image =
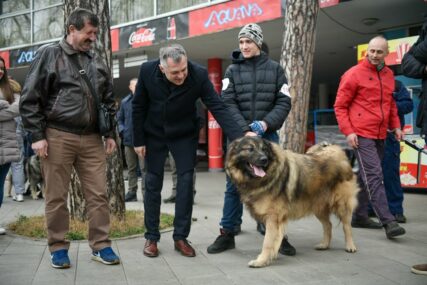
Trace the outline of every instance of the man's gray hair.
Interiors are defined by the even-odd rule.
[[[160,48],[159,53],[160,63],[163,67],[167,68],[168,66],[167,62],[168,58],[172,59],[174,63],[180,63],[182,58],[183,57],[187,57],[186,52],[182,45],[178,44],[172,44],[165,47]]]

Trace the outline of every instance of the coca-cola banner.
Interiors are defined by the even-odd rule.
[[[401,61],[406,52],[408,52],[411,46],[415,43],[419,36],[411,36],[413,37],[399,38],[401,39],[388,40],[389,53],[385,59],[385,63],[388,65],[396,65],[401,64]],[[366,56],[367,51],[368,47],[368,44],[363,44],[357,46],[358,54],[358,61],[363,60]]]
[[[242,26],[248,23],[254,22],[258,22],[275,19],[281,17],[283,12],[281,0],[254,0],[250,1],[244,0],[236,0],[192,11],[189,12],[189,35],[193,36],[215,32]]]
[[[188,12],[180,14],[158,19],[129,26],[123,27],[120,30],[120,41],[119,48],[120,50],[148,46],[158,43],[181,38],[188,37]]]

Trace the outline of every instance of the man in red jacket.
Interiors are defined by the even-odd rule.
[[[384,152],[384,142],[387,135],[387,130],[394,132],[397,140],[402,140],[402,134],[396,105],[392,95],[394,88],[394,76],[392,71],[385,65],[384,60],[388,53],[388,45],[385,38],[378,36],[369,41],[366,58],[357,65],[351,68],[342,76],[334,107],[337,120],[341,131],[346,137],[349,146],[354,149],[359,165],[359,182],[363,189],[359,193],[359,204],[353,216],[352,226],[362,228],[381,228],[381,224],[374,222],[368,218],[368,206],[370,202],[375,213],[385,228],[386,236],[390,239],[405,234],[404,228],[400,227],[389,210],[384,187],[381,163]]]

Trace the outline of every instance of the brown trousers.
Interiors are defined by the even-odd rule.
[[[106,156],[101,136],[99,134],[79,135],[48,128],[46,134],[48,145],[48,157],[42,160],[42,173],[45,185],[45,209],[48,237],[48,245],[51,252],[61,249],[69,249],[69,242],[65,240],[65,235],[69,229],[69,213],[67,205],[69,186],[71,178],[72,167],[74,167],[80,180],[84,197],[86,201],[89,230],[88,238],[90,247],[96,251],[111,245],[108,235],[110,226],[109,206],[106,189]]]

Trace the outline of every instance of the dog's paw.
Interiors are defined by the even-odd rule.
[[[37,196],[32,196],[32,199],[35,200],[39,200],[39,197]]]
[[[320,243],[316,245],[315,248],[317,250],[325,250],[329,249],[329,245],[324,243]]]
[[[346,246],[346,252],[351,253],[355,253],[357,250],[356,246],[354,244],[350,246]]]
[[[248,263],[249,267],[254,268],[259,268],[264,267],[268,265],[266,262],[260,262],[257,258],[256,260],[252,260]]]
[[[273,260],[277,259],[278,255],[278,251],[272,255],[271,259]]]

